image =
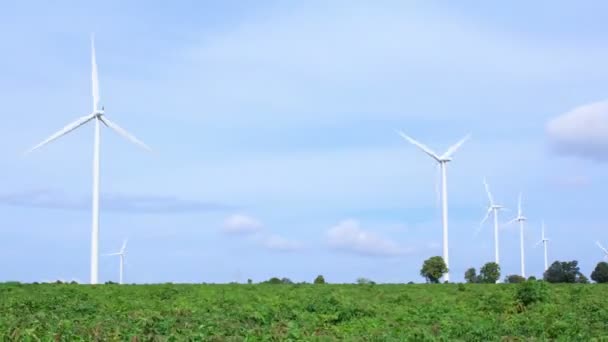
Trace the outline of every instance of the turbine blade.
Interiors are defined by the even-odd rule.
[[[524,216],[522,214],[522,194],[520,191],[518,199],[518,217]]]
[[[122,254],[119,252],[115,252],[117,253],[113,253],[101,254],[104,256],[113,256]]]
[[[125,250],[127,246],[128,239],[125,239],[123,242],[122,249],[121,247],[121,252],[122,254]]]
[[[96,114],[92,114],[87,116],[82,117],[69,124],[46,139],[26,152],[26,154],[30,153],[37,149],[38,149],[51,142],[65,135],[83,125],[94,118]]]
[[[485,189],[487,195],[491,206],[492,205],[494,204],[494,203],[492,195],[490,191],[489,186],[485,177],[483,180],[483,182]]]
[[[443,159],[451,157],[466,141],[470,139],[471,134],[467,134],[466,136],[456,143],[448,148],[448,149],[441,157],[441,159]]]
[[[115,123],[109,120],[107,117],[103,116],[104,117],[100,117],[100,120],[108,127],[112,129],[120,135],[122,136],[133,143],[151,152],[152,150],[151,148],[121,127],[119,126]]]
[[[599,241],[596,241],[596,243],[601,250],[607,255],[608,255],[608,250],[601,245]]]
[[[92,68],[92,85],[93,107],[93,112],[96,112],[98,110],[99,100],[99,86],[98,71],[97,67],[94,40],[94,36],[95,35],[91,34],[91,38]]]
[[[517,221],[518,219],[517,217],[513,219],[504,224],[506,226],[507,226]]]
[[[491,207],[490,209],[489,207],[488,210],[486,214],[482,220],[481,219],[480,226],[481,226],[486,222],[490,215],[492,211]]]
[[[544,218],[541,222],[541,240],[545,240],[545,225]]]
[[[543,240],[542,239],[538,241],[534,246],[535,247],[536,247],[542,243],[543,243]]]
[[[417,141],[400,131],[396,132],[403,138],[412,144],[416,146],[428,155],[435,159],[435,160],[439,162],[441,160],[439,156],[427,146]]]

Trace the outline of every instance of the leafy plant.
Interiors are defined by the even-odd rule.
[[[547,300],[549,293],[548,288],[546,283],[542,281],[526,281],[518,284],[516,295],[516,299],[524,305],[527,306],[533,303],[539,302],[543,302]]]

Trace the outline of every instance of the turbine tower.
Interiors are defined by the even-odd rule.
[[[518,198],[518,207],[517,216],[512,220],[507,223],[507,225],[515,222],[519,222],[520,232],[520,247],[521,261],[520,259],[521,265],[521,276],[525,278],[525,266],[524,243],[524,223],[527,219],[522,213],[522,196],[521,191]]]
[[[498,226],[499,228],[498,221],[498,212],[501,210],[508,210],[503,206],[495,203],[494,201],[488,185],[486,179],[484,178],[483,182],[489,201],[489,203],[486,214],[480,223],[480,228],[477,230],[479,231],[487,219],[489,218],[490,214],[493,214],[494,224],[494,233],[495,255],[495,262],[500,265],[499,260],[499,247]]]
[[[125,239],[121,248],[119,252],[106,254],[104,255],[109,256],[118,256],[120,257],[119,278],[119,284],[123,284],[123,278],[124,260],[126,253],[127,239]]]
[[[599,241],[596,241],[596,243],[600,249],[604,252],[605,256],[604,254],[604,260],[607,261],[608,261],[608,250],[601,245]]]
[[[98,248],[99,238],[99,190],[100,184],[99,180],[100,164],[100,129],[102,124],[111,129],[131,142],[150,151],[150,148],[130,133],[115,123],[111,121],[105,116],[103,106],[99,108],[99,88],[98,73],[95,55],[94,39],[91,35],[92,67],[92,86],[93,108],[92,113],[82,117],[69,124],[25,153],[29,153],[42,147],[59,138],[84,125],[90,121],[94,121],[93,170],[92,203],[92,223],[91,248],[90,284],[98,284],[98,262],[99,252]]]
[[[545,235],[545,224],[544,219],[541,223],[541,240],[538,241],[535,245],[535,247],[542,243],[543,244],[544,252],[544,270],[545,272],[548,268],[547,248],[547,243],[549,240]]]
[[[443,236],[443,258],[448,270],[444,277],[445,282],[450,280],[448,246],[448,213],[447,190],[447,183],[446,164],[452,160],[452,156],[461,146],[465,142],[470,138],[470,134],[467,135],[459,141],[447,149],[445,153],[440,156],[425,145],[417,141],[400,131],[396,132],[406,140],[417,147],[436,161],[440,167],[441,177],[441,184],[442,214]]]

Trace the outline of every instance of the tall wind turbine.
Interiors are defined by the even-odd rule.
[[[99,108],[99,85],[94,43],[94,39],[91,35],[92,67],[92,86],[93,108],[92,113],[82,117],[69,124],[40,143],[29,150],[28,153],[40,148],[82,126],[90,121],[94,121],[93,170],[92,205],[92,223],[91,248],[90,284],[98,284],[98,260],[99,254],[98,250],[99,234],[99,193],[100,153],[100,128],[101,124],[113,130],[131,142],[150,151],[150,148],[130,133],[115,123],[111,121],[105,116],[103,106]]]
[[[119,252],[106,254],[104,255],[109,256],[119,256],[120,258],[119,279],[119,284],[123,284],[123,278],[124,260],[126,253],[127,239],[125,239],[121,248]]]
[[[545,236],[545,224],[544,219],[541,223],[541,240],[540,240],[534,245],[537,246],[542,243],[543,244],[544,252],[544,270],[546,271],[548,268],[547,246],[547,242],[550,240]]]
[[[520,192],[518,199],[518,208],[517,215],[514,219],[507,223],[507,225],[518,221],[520,228],[520,247],[521,261],[520,259],[521,265],[521,276],[525,278],[525,266],[524,243],[524,223],[527,219],[522,213],[522,195]]]
[[[604,260],[608,261],[608,250],[601,245],[599,241],[596,241],[596,243],[600,249],[604,252],[605,256],[604,254]]]
[[[441,183],[442,189],[441,193],[442,205],[443,244],[443,258],[449,271],[445,274],[444,278],[445,282],[450,280],[448,247],[448,213],[447,190],[447,183],[446,164],[452,160],[452,156],[461,146],[465,142],[470,138],[470,133],[453,145],[448,148],[444,154],[439,155],[423,144],[417,141],[400,131],[397,132],[406,140],[417,147],[436,161],[440,167],[441,175]]]
[[[499,247],[498,226],[499,228],[498,221],[498,211],[507,209],[503,206],[495,203],[486,180],[485,177],[483,181],[485,190],[489,200],[487,211],[485,216],[480,223],[480,229],[492,213],[493,214],[494,224],[494,233],[495,255],[495,260],[496,264],[500,264],[499,261]]]

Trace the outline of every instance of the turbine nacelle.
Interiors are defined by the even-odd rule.
[[[105,111],[104,112],[104,108],[102,105],[101,109],[98,109],[94,111],[93,115],[95,115],[97,117],[104,115]]]

